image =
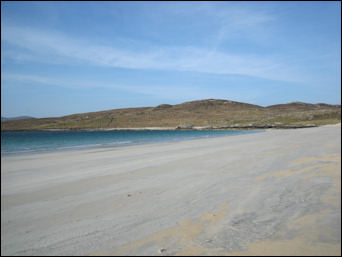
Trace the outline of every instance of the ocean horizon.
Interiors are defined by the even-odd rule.
[[[232,136],[242,134],[261,132],[263,130],[186,130],[80,130],[78,131],[66,130],[60,131],[3,131],[1,134],[1,156],[9,155],[26,154],[61,151],[107,147],[119,147],[131,145],[160,143],[164,143],[178,141],[226,136]]]

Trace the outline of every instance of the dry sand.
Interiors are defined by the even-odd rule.
[[[158,144],[41,154],[1,158],[1,255],[341,255],[341,125],[332,125],[323,127],[289,130],[268,130],[262,133]]]

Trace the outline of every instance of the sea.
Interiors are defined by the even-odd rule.
[[[63,131],[5,131],[1,132],[1,156],[38,153],[71,150],[105,147],[120,147],[141,144],[150,144],[164,142],[171,142],[185,140],[190,140],[202,138],[208,138],[228,136],[261,132],[261,130],[135,130],[79,130],[75,131],[71,130]]]

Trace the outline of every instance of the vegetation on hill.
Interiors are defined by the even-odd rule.
[[[25,116],[11,117],[2,117],[1,115],[1,121],[15,120],[26,119],[32,119],[35,117]]]
[[[153,107],[129,108],[69,115],[57,118],[27,119],[6,121],[1,123],[1,130],[33,130],[56,129],[92,129],[137,128],[155,127],[188,128],[200,127],[209,128],[231,128],[288,127],[315,126],[339,123],[341,119],[341,105],[316,104],[312,104],[297,102],[286,104],[282,104],[265,107],[244,103],[226,100],[212,99],[193,101],[175,105],[164,104]]]

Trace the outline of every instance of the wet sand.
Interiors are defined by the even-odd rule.
[[[39,154],[1,158],[1,255],[341,255],[341,124],[313,128],[282,130],[270,130],[260,133],[169,143]]]

